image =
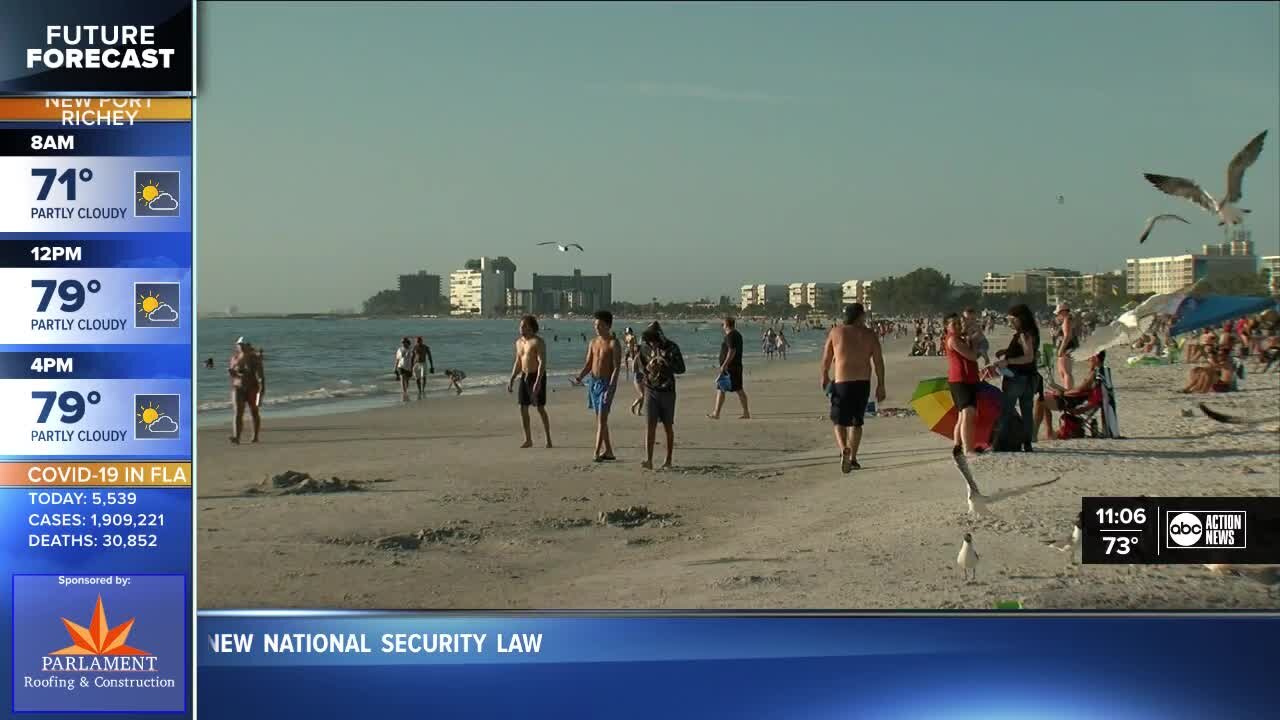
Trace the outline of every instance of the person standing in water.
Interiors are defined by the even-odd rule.
[[[413,368],[416,381],[419,400],[425,396],[426,384],[426,376],[428,369],[431,374],[435,373],[433,359],[429,345],[426,345],[422,336],[418,336],[413,347]]]
[[[547,369],[545,342],[538,334],[539,326],[535,316],[527,315],[522,318],[519,329],[520,335],[515,344],[515,357],[508,385],[508,393],[513,392],[515,381],[519,380],[518,404],[520,408],[524,438],[521,448],[529,448],[533,445],[531,433],[529,407],[535,407],[542,421],[547,449],[553,447],[551,437],[549,418],[545,408],[546,403]]]
[[[242,433],[244,411],[248,408],[253,424],[252,442],[256,444],[259,440],[261,422],[260,415],[260,404],[265,392],[265,370],[261,355],[244,337],[240,337],[236,342],[228,367],[231,382],[234,411],[232,443],[239,445]]]
[[[402,388],[402,402],[409,402],[409,383],[413,376],[414,356],[410,340],[407,336],[402,338],[401,346],[396,349],[394,364],[394,372]]]

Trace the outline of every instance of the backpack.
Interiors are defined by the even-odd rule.
[[[1010,414],[1005,424],[1005,431],[1000,433],[993,429],[993,435],[992,450],[996,452],[1017,452],[1021,450],[1025,440],[1026,432],[1020,415],[1015,412]],[[1000,427],[998,422],[996,428]]]
[[[1062,414],[1061,421],[1057,434],[1058,440],[1080,439],[1085,437],[1085,429],[1082,422],[1078,417],[1068,414]]]

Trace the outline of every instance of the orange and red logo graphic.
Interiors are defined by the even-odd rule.
[[[61,618],[74,644],[49,654],[54,655],[131,656],[150,656],[148,652],[125,644],[136,619],[132,618],[113,628],[109,627],[100,594],[88,629],[66,618]]]

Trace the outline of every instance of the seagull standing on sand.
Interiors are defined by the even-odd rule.
[[[976,581],[977,568],[980,558],[973,545],[973,540],[970,533],[965,533],[963,537],[963,542],[957,557],[957,563],[964,573],[967,581],[969,578],[969,573],[972,572],[972,579]]]
[[[1189,221],[1175,214],[1167,213],[1154,216],[1147,219],[1142,233],[1139,238],[1139,244],[1143,244],[1149,236],[1154,226],[1158,221],[1165,220],[1177,220],[1190,225]]]
[[[1080,548],[1082,533],[1081,529],[1082,521],[1082,513],[1079,513],[1073,524],[1072,532],[1068,541],[1062,545],[1050,542],[1049,544],[1058,551],[1071,554],[1072,563],[1075,557],[1075,551]]]
[[[974,479],[966,457],[962,449],[954,448],[952,454],[955,465],[965,480],[967,489],[967,501],[969,513],[977,517],[989,514],[987,510],[989,504],[1025,493],[1032,489],[1057,482],[1060,476],[1044,482],[999,491],[988,496],[981,493]]]
[[[1148,173],[1144,173],[1144,177],[1158,189],[1167,194],[1189,200],[1219,218],[1219,225],[1236,225],[1242,222],[1243,214],[1249,214],[1250,210],[1233,206],[1242,198],[1242,182],[1244,173],[1259,157],[1267,131],[1263,130],[1233,157],[1227,168],[1227,180],[1225,193],[1221,200],[1216,199],[1200,187],[1195,181],[1184,178]]]
[[[546,242],[538,243],[537,246],[555,245],[560,252],[567,252],[571,248],[575,248],[580,251],[584,251],[584,248],[580,244],[574,243],[564,245],[554,242]]]

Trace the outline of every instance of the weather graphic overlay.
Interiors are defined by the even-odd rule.
[[[134,207],[134,217],[177,217],[180,213],[180,171],[143,171],[134,174],[137,189]]]
[[[172,328],[180,326],[181,288],[180,283],[156,282],[135,283],[134,288],[137,299],[134,315],[134,327],[139,328]]]
[[[138,407],[134,429],[135,439],[169,439],[178,435],[180,427],[177,419],[181,396],[174,394],[135,395],[135,403]]]
[[[0,308],[0,486],[0,635],[13,643],[0,651],[0,718],[12,713],[188,713],[192,711],[193,477],[194,214],[194,3],[182,0],[114,2],[16,0],[0,4]],[[148,55],[165,58],[164,66],[130,66],[121,59]]]

